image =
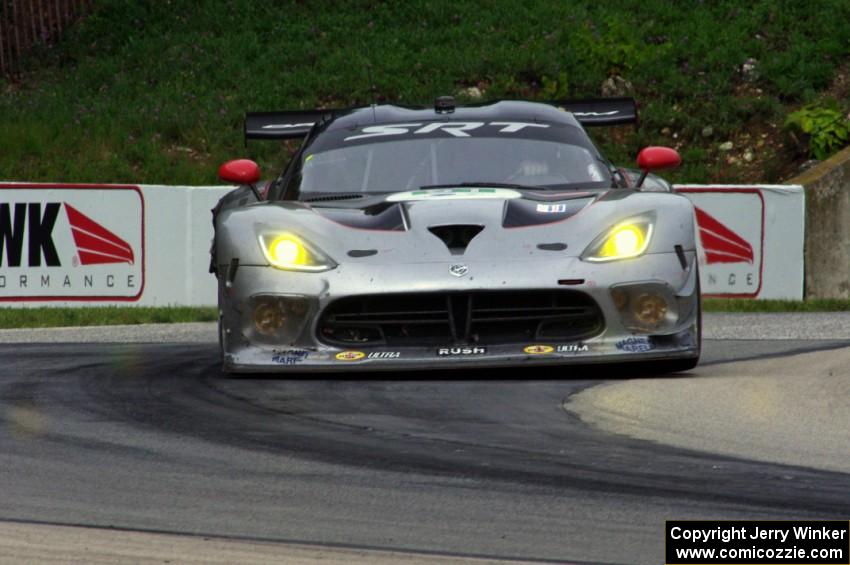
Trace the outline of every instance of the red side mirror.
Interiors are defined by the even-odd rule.
[[[638,168],[645,172],[675,168],[681,163],[681,158],[677,151],[671,148],[658,146],[652,146],[644,148],[640,151],[637,158]]]
[[[246,159],[237,159],[225,163],[220,166],[218,173],[220,179],[230,183],[242,185],[246,184],[251,185],[257,183],[260,179],[260,171],[259,167],[254,161]]]

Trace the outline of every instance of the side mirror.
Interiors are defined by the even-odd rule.
[[[639,152],[637,159],[637,164],[642,173],[637,183],[637,187],[641,187],[648,173],[655,171],[675,168],[679,166],[681,162],[681,158],[677,151],[669,147],[655,146],[651,146],[643,149]]]
[[[237,159],[225,163],[221,165],[218,171],[219,178],[230,183],[242,185],[253,185],[260,180],[260,168],[254,161],[246,159]]]

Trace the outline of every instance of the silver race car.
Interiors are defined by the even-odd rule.
[[[211,270],[218,279],[222,365],[227,372],[284,372],[639,362],[662,372],[693,369],[700,356],[700,301],[692,204],[651,172],[679,165],[679,154],[666,147],[647,147],[638,156],[639,171],[619,169],[606,161],[583,127],[636,122],[635,101],[625,98],[544,103],[509,101],[459,107],[451,97],[441,97],[429,108],[380,105],[350,109],[247,114],[245,128],[246,139],[304,138],[299,150],[280,176],[261,185],[258,165],[248,160],[229,161],[218,170],[222,180],[242,186],[223,197],[215,209]]]

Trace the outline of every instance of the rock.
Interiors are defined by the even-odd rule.
[[[743,154],[743,158],[745,162],[752,162],[754,159],[754,154],[753,152],[748,150]]]
[[[606,97],[626,96],[633,93],[634,88],[631,82],[618,75],[614,75],[604,80],[601,86],[601,96]]]
[[[461,90],[460,93],[462,96],[467,98],[471,100],[479,100],[483,98],[483,92],[477,86],[473,86]]]
[[[821,162],[815,159],[811,159],[804,162],[800,165],[799,170],[801,172],[811,168],[819,164]]]
[[[741,72],[746,80],[755,80],[758,76],[758,61],[754,58],[749,58],[741,65]]]
[[[729,141],[722,143],[717,148],[721,151],[731,151],[733,148],[733,142]]]
[[[702,137],[707,138],[711,137],[713,135],[714,131],[712,126],[707,126],[702,129],[701,133]]]
[[[666,136],[670,135],[671,131],[669,127],[666,127],[661,130],[661,134]]]

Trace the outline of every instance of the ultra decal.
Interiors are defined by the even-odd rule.
[[[395,351],[381,351],[377,352],[370,352],[367,357],[369,359],[397,359],[401,357],[401,352]]]
[[[12,185],[0,185],[0,301],[134,301],[140,299],[144,286],[144,201],[138,187],[83,185]]]
[[[562,353],[570,353],[574,354],[581,353],[585,353],[589,351],[589,347],[587,344],[578,343],[574,344],[562,344],[557,346],[557,352]]]

